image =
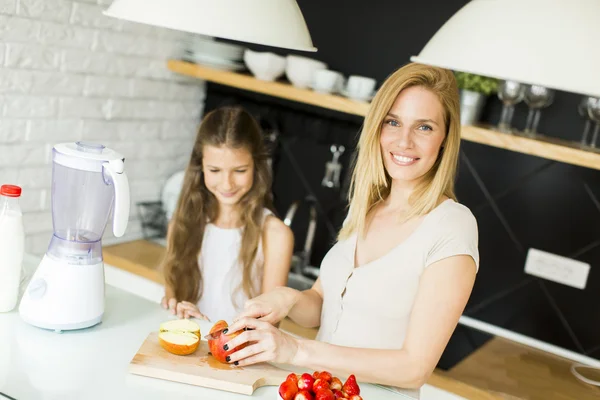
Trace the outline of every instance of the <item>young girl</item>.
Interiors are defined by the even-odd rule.
[[[286,284],[293,250],[293,234],[285,224],[273,215],[271,187],[271,175],[260,127],[250,114],[239,108],[224,107],[208,113],[201,123],[186,172],[182,189],[169,229],[166,259],[164,263],[165,295],[161,305],[181,318],[196,317],[215,322],[222,319],[231,322],[233,317],[238,314],[248,299]]]
[[[320,276],[312,289],[302,292],[282,287],[249,301],[245,311],[230,328],[230,332],[250,328],[226,344],[230,349],[246,342],[253,343],[229,356],[231,362],[241,366],[264,361],[293,364],[309,369],[335,371],[342,375],[355,374],[359,380],[393,386],[414,398],[419,398],[419,390],[434,369],[461,315],[472,290],[479,262],[477,222],[469,209],[455,201],[454,182],[459,151],[460,133],[459,98],[456,82],[451,71],[417,64],[408,64],[390,76],[374,98],[360,137],[358,155],[353,175],[349,214],[336,244],[323,259]],[[287,315],[298,324],[309,327],[320,325],[317,341],[298,339],[282,333],[272,325]]]

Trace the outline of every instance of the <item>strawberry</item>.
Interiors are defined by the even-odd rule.
[[[318,371],[314,371],[312,375],[314,379],[318,379],[317,378],[320,372]]]
[[[335,398],[333,392],[329,389],[323,389],[321,390],[316,392],[315,399],[316,400],[335,400]]]
[[[313,387],[314,379],[311,375],[307,373],[303,373],[299,378],[297,386],[299,390],[305,389],[309,391],[313,390]]]
[[[351,397],[353,395],[359,395],[360,393],[360,389],[356,381],[356,379],[354,375],[350,375],[344,384],[342,388],[343,391]]]
[[[295,395],[294,400],[314,400],[314,396],[313,395],[310,391],[306,390],[301,390]]]
[[[319,373],[316,379],[321,379],[331,383],[332,380],[332,374],[326,371],[323,371]]]
[[[315,393],[321,390],[326,389],[330,389],[329,383],[328,382],[321,379],[317,379],[316,381],[315,379],[313,386],[313,390]]]
[[[339,378],[335,377],[333,377],[330,384],[330,389],[335,390],[333,389],[340,391],[342,390],[342,383]]]
[[[351,400],[363,400],[361,396],[359,395],[353,395],[348,399]]]
[[[294,385],[298,386],[298,375],[295,374],[295,373],[291,373],[287,376],[286,381],[290,381],[294,383]]]
[[[349,397],[343,391],[339,390],[333,390],[334,396],[336,400],[341,399],[346,399]]]
[[[293,400],[298,391],[298,387],[292,382],[286,380],[280,385],[279,390],[279,394],[283,400]]]

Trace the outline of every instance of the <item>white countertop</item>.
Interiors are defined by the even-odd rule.
[[[163,399],[216,399],[220,400],[249,399],[277,399],[277,390],[276,386],[259,388],[251,397],[232,393],[133,375],[126,370],[130,361],[148,334],[157,329],[160,323],[173,317],[155,303],[107,284],[105,313],[102,324],[84,330],[60,333],[39,329],[23,322],[16,309],[9,313],[0,313],[0,391],[19,400],[78,399],[142,399],[146,400]],[[400,399],[405,397],[368,384],[361,384],[361,393],[365,399]],[[422,390],[421,399],[452,400],[461,398],[427,385]],[[37,266],[37,258],[28,255],[26,262],[28,271]],[[210,329],[210,324],[198,320],[204,333]]]

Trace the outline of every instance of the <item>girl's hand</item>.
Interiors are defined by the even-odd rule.
[[[171,313],[171,314],[175,315],[176,313],[177,300],[176,299],[171,297],[163,296],[162,300],[161,301],[161,306],[166,309],[168,309]]]
[[[274,325],[286,317],[297,301],[299,292],[293,289],[286,287],[278,287],[271,291],[246,301],[243,312],[234,319],[234,323],[244,318],[252,318],[267,322]],[[230,330],[233,332],[236,330]]]
[[[298,351],[298,340],[291,336],[284,333],[269,323],[251,318],[242,318],[229,327],[229,332],[234,332],[247,329],[226,343],[227,348],[235,348],[247,342],[248,346],[235,352],[230,355],[230,363],[240,366],[250,365],[262,362],[269,362],[293,364],[293,361]]]
[[[209,321],[207,317],[199,311],[198,307],[194,304],[186,301],[183,301],[176,304],[176,311],[178,318],[183,318],[188,319],[192,317]]]

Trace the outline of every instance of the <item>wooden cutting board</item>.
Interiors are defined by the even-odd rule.
[[[216,389],[243,394],[250,395],[258,388],[262,386],[277,386],[281,384],[290,372],[266,363],[243,367],[238,367],[217,361],[209,352],[207,341],[202,340],[196,352],[187,356],[180,356],[169,353],[160,346],[157,332],[153,332],[145,340],[129,365],[129,372],[133,374]]]

